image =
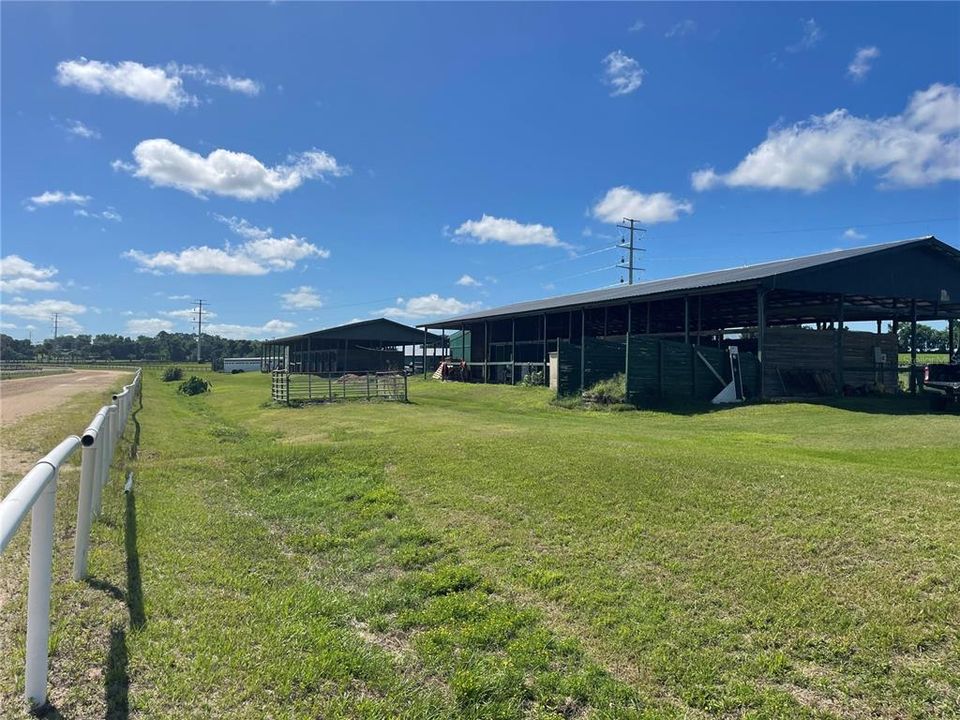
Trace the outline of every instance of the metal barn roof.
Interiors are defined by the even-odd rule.
[[[454,327],[466,322],[604,304],[636,298],[651,299],[708,291],[749,287],[789,288],[791,279],[795,281],[795,290],[845,292],[836,288],[839,281],[836,273],[825,270],[846,270],[851,261],[876,256],[896,250],[913,249],[940,254],[947,262],[947,273],[954,286],[948,302],[960,303],[960,251],[932,236],[833,251],[794,258],[613,287],[532,301],[522,302],[475,312],[421,325],[419,327]],[[910,297],[919,278],[903,278],[905,268],[897,262],[895,267],[886,268],[886,284],[895,285],[899,276],[908,286],[900,297]],[[859,278],[850,278],[851,292],[866,292],[857,288]],[[818,274],[824,287],[817,287]],[[860,280],[859,284],[870,285]]]
[[[424,342],[424,331],[384,318],[377,318],[323,329],[307,333],[270,340],[268,344],[287,344],[306,339],[348,340],[358,342],[418,345]],[[440,335],[427,334],[428,345],[441,342]]]

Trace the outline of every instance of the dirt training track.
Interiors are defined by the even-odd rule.
[[[127,371],[83,370],[67,374],[3,380],[0,384],[0,428],[5,428],[29,415],[53,408],[72,396],[84,392],[108,389],[116,380],[118,376],[129,375]],[[91,406],[91,418],[98,408]]]

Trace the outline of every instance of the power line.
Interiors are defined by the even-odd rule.
[[[201,363],[201,343],[202,331],[203,315],[204,309],[203,307],[204,299],[198,299],[194,301],[197,303],[197,309],[193,312],[196,318],[197,332],[196,339],[197,337],[197,363]]]

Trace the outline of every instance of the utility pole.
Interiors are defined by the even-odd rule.
[[[198,299],[195,301],[197,304],[197,308],[194,312],[196,317],[197,331],[197,363],[201,363],[201,342],[202,332],[203,310],[203,299]]]
[[[53,313],[54,335],[54,341],[56,341],[58,337],[59,319],[59,313]]]
[[[634,251],[644,251],[644,248],[635,247],[635,233],[644,233],[645,229],[637,225],[637,220],[629,218],[623,218],[621,223],[617,227],[625,230],[629,230],[629,241],[619,243],[617,247],[628,250],[628,260],[622,259],[618,266],[628,270],[628,284],[632,285],[634,282],[634,270],[643,271],[643,268],[636,267],[634,261]]]

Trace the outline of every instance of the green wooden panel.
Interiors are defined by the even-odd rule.
[[[759,370],[759,364],[754,353],[741,352],[740,356],[741,374],[743,382],[744,393],[747,398],[756,397],[758,394]]]
[[[711,400],[724,386],[718,380],[703,361],[697,356],[695,363],[695,390],[694,397],[698,399]],[[729,381],[730,372],[728,356],[726,352],[717,348],[701,346],[696,349],[725,380]]]
[[[628,379],[628,395],[632,402],[639,403],[656,399],[659,395],[659,351],[660,341],[642,336],[632,336],[630,342],[630,371]]]
[[[587,337],[586,344],[584,381],[587,388],[602,380],[609,378],[619,373],[624,373],[626,343]]]
[[[581,390],[580,382],[581,378],[580,368],[581,352],[580,347],[566,340],[559,340],[558,369],[558,396],[566,396],[578,394]]]
[[[692,365],[691,346],[685,343],[672,341],[662,341],[662,397],[667,398],[690,398],[692,394]]]

